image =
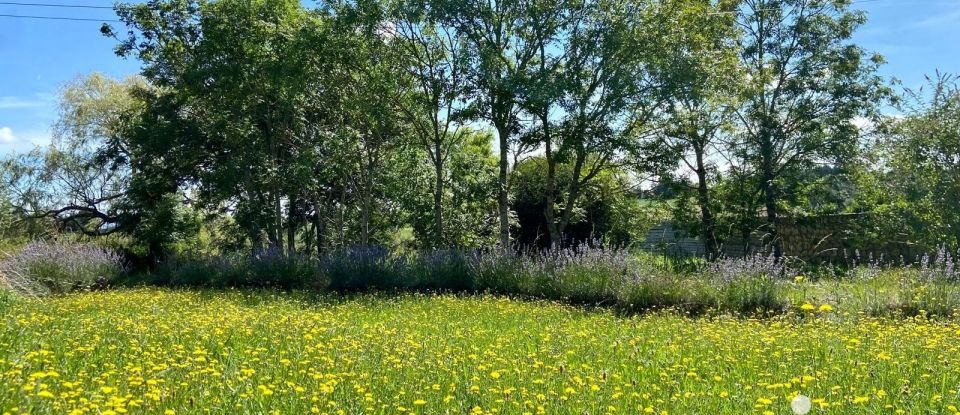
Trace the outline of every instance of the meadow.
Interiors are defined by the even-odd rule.
[[[543,300],[523,300],[487,295],[364,294],[344,296],[317,293],[237,290],[180,290],[139,288],[34,298],[0,297],[0,414],[223,414],[246,413],[297,414],[788,414],[790,400],[799,393],[811,397],[815,413],[860,414],[957,414],[960,401],[960,323],[949,320],[877,317],[822,308],[792,311],[765,319],[725,316],[691,318],[668,310],[624,317],[609,309],[585,309]]]

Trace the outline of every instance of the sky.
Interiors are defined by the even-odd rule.
[[[117,18],[107,9],[24,6],[4,3],[25,2],[91,6],[111,6],[107,0],[0,0],[0,156],[48,144],[50,140],[50,127],[57,118],[56,96],[59,89],[70,80],[95,71],[116,78],[122,78],[139,73],[139,63],[116,56],[113,51],[116,41],[101,35],[99,31],[102,22],[29,19],[2,15],[49,16],[110,20]],[[937,71],[960,74],[960,0],[855,0],[853,7],[867,12],[868,22],[855,34],[854,41],[868,50],[882,54],[888,61],[880,70],[883,77],[899,79],[905,87],[915,88],[923,85],[925,75]]]

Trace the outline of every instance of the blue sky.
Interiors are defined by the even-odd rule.
[[[100,22],[40,20],[0,17],[0,155],[29,149],[49,142],[49,130],[57,115],[55,96],[60,86],[75,77],[96,71],[118,78],[138,73],[138,62],[121,59],[112,53],[115,41],[99,34]],[[960,0],[858,0],[853,7],[867,11],[870,20],[856,35],[855,40],[865,48],[883,54],[888,62],[881,70],[882,76],[899,78],[906,87],[922,86],[924,75],[938,70],[955,73],[960,72]],[[0,4],[0,14],[74,17],[104,19],[115,19],[110,10],[31,7]],[[111,4],[103,0],[50,0],[50,3],[107,6]]]

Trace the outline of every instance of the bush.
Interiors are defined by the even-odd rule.
[[[585,247],[552,251],[546,253],[537,260],[545,268],[544,273],[550,276],[551,292],[559,298],[575,303],[595,304],[616,303],[618,290],[626,283],[628,275],[636,265],[629,254],[623,250]]]
[[[81,289],[88,289],[104,285],[126,272],[126,267],[122,257],[113,251],[88,243],[36,242],[31,242],[17,252],[0,260],[0,272],[8,282],[23,287],[30,285],[41,289],[42,293],[64,293]],[[20,291],[28,291],[33,288],[21,288]]]
[[[704,274],[716,294],[716,306],[719,310],[749,313],[781,311],[787,306],[786,295],[782,291],[779,282],[785,280],[792,280],[798,275],[797,271],[788,265],[785,258],[777,258],[772,255],[755,254],[741,258],[722,258],[704,267]]]
[[[419,253],[409,266],[409,270],[404,272],[414,279],[417,287],[423,289],[466,291],[475,289],[475,279],[471,271],[471,260],[474,258],[464,251],[456,250],[432,250]]]
[[[322,289],[327,287],[326,278],[318,262],[304,255],[284,255],[274,251],[268,250],[255,257],[242,254],[220,255],[191,260],[171,259],[158,273],[159,279],[154,282],[178,286],[220,288],[269,287],[287,289],[298,289],[305,288]]]
[[[158,273],[159,277],[158,283],[176,286],[193,287],[208,287],[215,288],[242,287],[250,285],[254,277],[251,270],[251,261],[249,257],[235,254],[233,255],[219,255],[196,259],[185,260],[176,258],[168,260]]]
[[[415,286],[415,282],[405,278],[406,272],[406,258],[392,255],[390,251],[384,247],[370,246],[357,246],[334,252],[322,260],[321,268],[323,273],[330,282],[330,287],[337,290],[356,291],[372,289],[390,289]]]
[[[699,314],[704,312],[713,305],[713,298],[705,296],[700,280],[691,278],[686,279],[674,274],[658,272],[652,269],[635,271],[631,277],[620,289],[617,295],[618,309],[623,312],[632,313],[650,310],[667,309],[675,309],[685,311],[694,314]]]

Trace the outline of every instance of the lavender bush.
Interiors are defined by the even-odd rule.
[[[588,247],[571,248],[548,251],[531,260],[543,268],[542,273],[546,275],[551,283],[551,293],[560,298],[576,303],[598,304],[603,303],[615,303],[618,291],[629,281],[628,276],[638,265],[627,251],[616,248],[608,249]]]
[[[409,284],[413,284],[422,289],[464,291],[475,289],[475,281],[471,272],[471,262],[474,257],[471,253],[460,250],[431,250],[418,253],[408,264],[409,269],[404,272],[407,276]]]
[[[37,241],[27,245],[17,252],[5,256],[0,262],[0,274],[9,286],[19,292],[34,295],[49,293],[63,293],[80,289],[87,289],[104,284],[126,271],[125,264],[121,256],[112,251],[93,244]]]
[[[265,250],[254,256],[237,253],[185,260],[176,258],[169,260],[159,272],[159,283],[177,286],[224,288],[231,287],[269,287],[287,289],[326,289],[327,284],[319,263],[305,255],[288,255],[276,250]]]
[[[31,279],[21,274],[15,270],[0,270],[0,296],[5,300],[9,300],[12,294],[18,294],[23,296],[34,297],[43,295],[48,293],[48,290],[38,282]],[[3,262],[0,262],[1,267]]]
[[[496,249],[492,249],[488,251],[477,251],[470,257],[469,270],[473,284],[476,289],[493,293],[532,296],[542,293],[548,282],[542,269],[538,267],[536,263],[521,255]]]
[[[386,289],[409,287],[415,285],[411,279],[407,278],[407,258],[393,255],[387,248],[378,246],[355,246],[331,253],[321,260],[321,268],[332,289],[353,291],[364,290],[373,288]]]
[[[716,305],[717,309],[737,311],[745,313],[778,311],[786,306],[785,297],[781,291],[780,281],[793,280],[798,274],[797,270],[790,266],[785,258],[762,254],[756,254],[738,258],[721,258],[707,265],[702,272],[716,295]]]
[[[184,262],[172,267],[165,282],[181,285],[224,287],[274,287],[321,290],[328,288],[341,291],[390,290],[481,292],[541,298],[586,305],[610,305],[627,312],[669,308],[691,313],[731,312],[754,315],[788,310],[788,306],[812,301],[818,304],[852,304],[849,310],[866,311],[872,314],[931,314],[947,316],[960,306],[960,280],[954,255],[943,249],[910,265],[890,266],[881,258],[861,260],[858,254],[852,268],[834,267],[807,268],[804,277],[800,279],[799,263],[768,255],[754,255],[741,258],[722,258],[713,262],[685,262],[682,270],[657,262],[648,255],[638,255],[622,249],[580,247],[521,253],[496,249],[480,250],[430,250],[399,255],[384,247],[360,246],[334,251],[317,258],[267,251],[252,259],[249,255],[224,256]],[[818,279],[818,288],[809,294],[818,298],[808,298],[807,284]],[[829,292],[833,285],[839,291]]]
[[[922,256],[918,264],[918,276],[921,281],[945,283],[960,283],[960,265],[957,264],[957,258],[960,257],[960,250],[953,254],[944,246],[939,246],[933,257],[927,254]]]

